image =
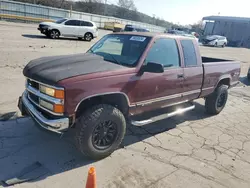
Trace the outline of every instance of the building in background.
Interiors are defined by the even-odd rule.
[[[228,42],[228,46],[237,47],[243,47],[250,48],[250,18],[236,17],[216,16],[208,16],[203,18],[203,21],[207,22],[206,23],[204,29],[204,35],[219,35],[224,36],[227,38]]]

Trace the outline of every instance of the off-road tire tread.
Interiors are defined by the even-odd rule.
[[[117,149],[121,143],[124,137],[126,130],[126,121],[124,116],[121,111],[116,108],[113,106],[106,104],[100,104],[95,106],[94,106],[88,110],[83,113],[83,114],[76,123],[76,129],[75,140],[77,149],[85,156],[92,159],[101,159],[106,157],[110,155],[113,151]],[[90,151],[89,150],[87,146],[85,146],[89,143],[86,143],[87,138],[85,138],[85,134],[86,130],[90,128],[90,126],[94,126],[93,123],[97,121],[99,119],[101,119],[105,117],[108,119],[108,115],[109,117],[110,115],[118,117],[122,122],[122,132],[117,134],[122,134],[117,139],[115,145],[115,147],[111,146],[112,147],[114,147],[106,153],[101,155],[96,155]]]
[[[212,115],[216,115],[220,113],[223,109],[225,105],[223,106],[221,110],[218,111],[216,108],[216,101],[218,96],[223,90],[227,90],[228,88],[228,86],[224,85],[220,85],[220,86],[216,88],[214,92],[207,97],[205,101],[205,108],[207,113]]]

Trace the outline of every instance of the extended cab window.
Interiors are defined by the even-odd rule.
[[[70,20],[66,22],[65,21],[65,25],[72,26],[79,26],[80,25],[80,21],[78,20]]]
[[[175,39],[165,38],[160,38],[162,39],[157,39],[150,50],[146,58],[146,62],[152,62],[161,64],[165,67],[180,67],[179,54],[177,46]]]
[[[184,63],[186,67],[193,66],[197,66],[197,58],[195,48],[193,43],[192,40],[181,40],[181,44],[184,56]]]

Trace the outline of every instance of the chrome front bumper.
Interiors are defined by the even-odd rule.
[[[62,133],[69,128],[69,118],[64,118],[56,119],[50,120],[52,119],[48,119],[42,115],[42,113],[37,110],[32,103],[28,100],[27,91],[25,91],[22,96],[21,98],[21,102],[23,105],[23,106],[27,112],[39,125],[45,129],[61,134]]]

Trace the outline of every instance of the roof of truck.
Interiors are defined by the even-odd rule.
[[[148,32],[116,32],[111,34],[117,34],[132,35],[145,36],[150,37],[163,36],[167,37],[166,36],[170,38],[181,38],[193,40],[191,39],[194,39],[186,36],[177,35],[166,33],[149,32]]]

